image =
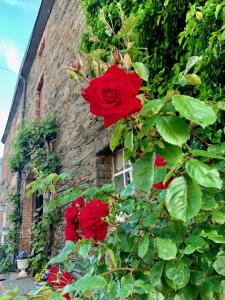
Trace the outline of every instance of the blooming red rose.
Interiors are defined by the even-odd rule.
[[[96,200],[92,200],[82,208],[80,213],[79,220],[79,226],[81,230],[84,237],[88,239],[92,238],[96,241],[103,240],[106,238],[107,232],[108,223],[102,220],[104,217],[108,216],[109,212],[108,204],[104,203],[97,199]]]
[[[80,238],[79,234],[77,233],[78,225],[76,224],[67,223],[65,227],[64,233],[65,239],[65,241],[71,241],[75,242],[79,240]]]
[[[58,268],[54,266],[52,266],[49,271],[48,278],[48,283],[52,285],[53,285],[54,288],[62,288],[70,284],[76,279],[73,275],[68,272],[60,272]],[[69,300],[70,298],[69,294],[65,294],[63,295],[65,299]]]
[[[76,222],[76,221],[78,217],[78,211],[77,207],[73,206],[69,206],[71,207],[66,208],[65,214],[65,218],[68,223],[71,223]]]
[[[84,205],[85,204],[84,199],[83,197],[78,197],[80,198],[76,198],[72,203],[71,206],[73,207],[82,208]]]
[[[115,65],[113,65],[100,77],[98,77],[90,81],[90,86],[83,90],[82,95],[86,101],[90,103],[90,112],[96,115],[104,118],[104,126],[107,127],[115,123],[119,120],[124,118],[127,116],[140,111],[142,107],[141,101],[136,97],[139,91],[141,86],[141,80],[139,76],[134,72],[127,72]]]
[[[173,179],[171,177],[164,185],[163,182],[159,182],[154,184],[153,187],[153,188],[158,190],[165,189],[169,186]],[[155,163],[154,162],[155,168],[157,168],[162,166],[166,166],[166,164],[167,164],[163,157],[157,154],[156,156]],[[166,170],[169,171],[169,170],[170,169]]]

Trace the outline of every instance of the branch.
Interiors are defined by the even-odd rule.
[[[202,138],[192,131],[191,130],[191,134],[195,137],[200,141],[201,141],[201,143],[208,147],[211,145],[211,144],[206,141]]]
[[[135,272],[142,272],[146,270],[147,269],[136,269],[125,267],[121,267],[123,268],[115,268],[115,269],[101,274],[102,276],[106,276],[111,273],[121,271],[128,271],[132,273]]]

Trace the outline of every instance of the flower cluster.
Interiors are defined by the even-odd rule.
[[[164,166],[168,165],[167,164],[163,157],[157,154],[156,157],[154,165],[155,167],[156,168]],[[159,190],[165,189],[169,186],[172,181],[172,177],[171,179],[169,179],[164,185],[163,182],[158,182],[153,185],[153,188]],[[169,171],[169,170],[170,169],[166,170]]]
[[[68,272],[60,272],[58,268],[55,266],[51,266],[51,267],[48,274],[48,284],[52,285],[54,289],[58,289],[63,288],[67,285],[72,283],[76,278],[71,274]],[[69,294],[65,294],[63,295],[67,300],[71,299],[70,298]]]
[[[106,238],[107,232],[108,223],[102,220],[109,215],[109,211],[108,204],[104,203],[100,200],[96,199],[91,200],[89,203],[85,204],[84,199],[81,197],[76,199],[72,202],[71,206],[67,208],[65,214],[65,218],[67,222],[65,229],[65,241],[70,240],[74,242],[80,240],[81,236],[87,239],[93,238],[96,241],[104,240]]]
[[[139,91],[142,83],[140,77],[134,72],[126,72],[121,68],[116,65],[112,65],[102,76],[92,79],[90,82],[90,86],[83,90],[82,95],[86,101],[90,103],[90,111],[91,113],[104,118],[104,126],[107,127],[128,116],[132,114],[136,113],[140,111],[142,107],[141,101],[136,97]]]

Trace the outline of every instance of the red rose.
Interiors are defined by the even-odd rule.
[[[169,186],[173,179],[171,177],[164,185],[163,182],[159,182],[154,184],[153,187],[155,189],[160,190],[165,189]],[[157,154],[156,156],[155,163],[155,168],[163,166],[167,166],[165,165],[167,164],[163,157]],[[170,169],[166,170],[169,171],[169,170]]]
[[[83,90],[82,95],[86,101],[90,103],[90,112],[96,115],[104,118],[104,126],[107,127],[115,123],[119,120],[124,118],[129,115],[133,114],[140,111],[142,107],[141,101],[136,97],[140,89],[141,85],[141,80],[139,76],[134,72],[127,72],[115,65],[113,65],[100,77],[98,77],[90,81],[90,86]]]
[[[58,278],[57,275],[59,273],[59,269],[55,266],[51,266],[51,267],[48,274],[48,283],[50,284],[54,284],[56,283]]]
[[[71,206],[67,208],[65,212],[65,218],[68,223],[72,223],[76,221],[78,217],[78,211],[77,207]]]
[[[79,220],[79,226],[81,230],[84,237],[88,239],[92,238],[96,241],[103,240],[106,238],[107,232],[108,223],[104,221],[101,219],[107,216],[108,216],[109,212],[108,204],[104,203],[99,200],[92,200],[82,208],[80,213]]]
[[[62,288],[70,284],[76,279],[73,275],[68,272],[64,272],[62,274],[57,267],[53,266],[52,266],[49,271],[48,278],[48,283],[52,285],[53,285],[54,288]],[[70,298],[69,294],[64,294],[63,297],[68,300],[70,299]]]
[[[72,203],[71,206],[73,207],[82,208],[84,205],[85,204],[84,199],[83,197],[78,197],[80,198],[76,198]]]
[[[77,232],[78,225],[76,224],[67,223],[67,225],[65,227],[64,233],[65,237],[65,241],[71,241],[75,242],[79,240],[80,238],[80,237]]]
[[[156,167],[166,166],[166,162],[163,157],[157,154],[155,160],[155,164],[154,162],[155,166]]]

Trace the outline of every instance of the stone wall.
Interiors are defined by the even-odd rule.
[[[52,114],[56,115],[59,128],[59,133],[55,146],[58,155],[63,167],[61,171],[70,173],[73,179],[67,183],[67,186],[77,185],[83,183],[90,183],[96,185],[111,181],[111,159],[110,155],[107,151],[109,136],[109,132],[104,129],[101,121],[90,115],[88,105],[80,95],[81,91],[80,87],[70,80],[66,72],[66,67],[76,56],[76,49],[78,45],[80,36],[84,30],[85,20],[79,4],[79,0],[56,0],[54,5],[41,43],[44,41],[44,48],[41,55],[38,55],[33,65],[28,79],[26,111],[25,117],[27,121],[36,118],[38,110],[37,106],[40,108],[39,112],[41,117],[45,117]],[[53,240],[52,251],[54,255],[63,245],[63,233],[64,225],[63,221],[55,226],[55,236]],[[37,100],[37,89],[43,76],[42,97]]]

